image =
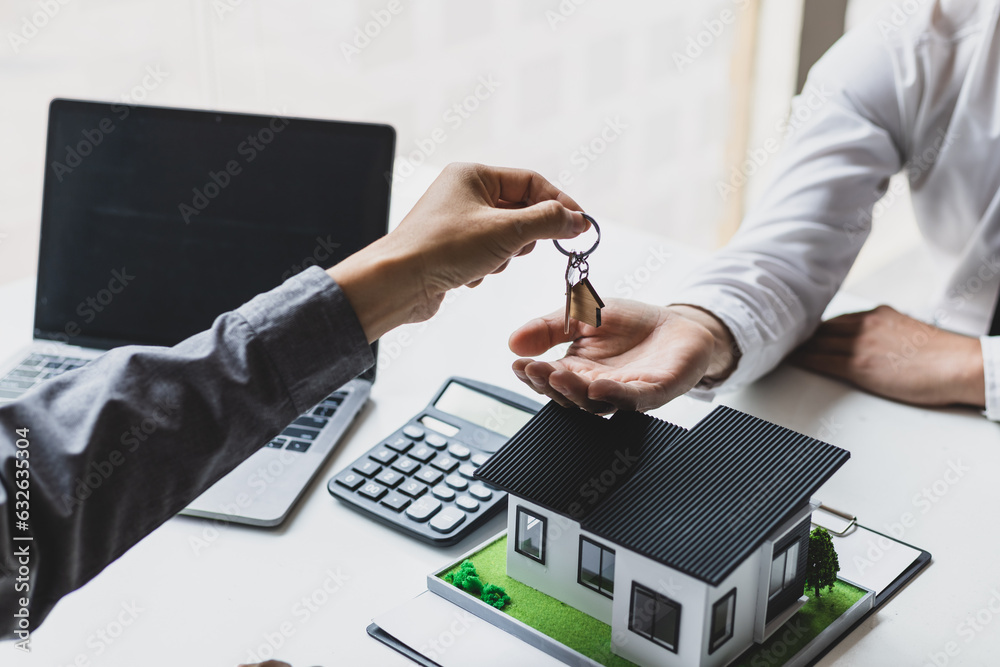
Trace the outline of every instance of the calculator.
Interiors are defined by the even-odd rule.
[[[451,377],[441,386],[427,406],[396,431],[329,480],[328,489],[333,496],[371,517],[422,541],[443,547],[457,543],[506,506],[507,493],[472,478],[476,470],[542,408],[540,403],[499,387],[461,377]]]

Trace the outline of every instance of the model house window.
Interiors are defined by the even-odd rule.
[[[733,588],[728,594],[713,604],[712,611],[709,644],[709,653],[713,652],[727,642],[733,635],[736,594],[736,588]]]
[[[532,559],[544,564],[545,560],[545,547],[546,519],[518,506],[516,520],[515,551]]]
[[[799,550],[799,543],[795,542],[775,556],[772,562],[769,589],[769,597],[773,597],[784,590],[796,580]]]
[[[681,608],[678,603],[645,587],[633,582],[632,587],[629,620],[629,629],[639,635],[655,643],[676,653],[679,633],[679,624]]]
[[[614,582],[615,552],[581,535],[580,542],[579,565],[578,579],[579,583],[608,597],[613,597]]]

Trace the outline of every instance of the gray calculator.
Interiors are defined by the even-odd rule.
[[[460,377],[452,377],[444,383],[427,406],[392,434],[329,480],[328,489],[333,496],[375,519],[422,541],[445,547],[457,543],[506,506],[506,493],[473,479],[474,472],[481,465],[542,408],[540,403],[499,387]]]

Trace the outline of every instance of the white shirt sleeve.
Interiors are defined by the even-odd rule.
[[[983,357],[985,381],[985,409],[983,414],[992,421],[1000,421],[1000,336],[982,336],[980,339]]]
[[[673,303],[696,305],[713,313],[729,326],[742,355],[733,374],[720,387],[726,390],[741,388],[769,371],[815,330],[825,309],[846,276],[870,230],[872,207],[885,191],[890,177],[903,167],[903,142],[894,61],[877,31],[870,27],[852,31],[834,46],[812,69],[803,93],[794,100],[788,124],[775,130],[786,141],[773,181],[729,245],[717,253],[689,277],[674,296]]]

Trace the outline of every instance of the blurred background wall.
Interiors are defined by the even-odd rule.
[[[47,103],[56,96],[391,123],[398,131],[396,182],[422,185],[447,162],[465,160],[534,168],[566,190],[599,218],[662,234],[700,248],[713,249],[730,237],[768,172],[765,164],[732,196],[719,194],[751,149],[765,140],[786,111],[804,70],[848,26],[886,2],[836,0],[472,0],[341,0],[337,2],[257,0],[4,0],[0,7],[0,123],[3,130],[0,176],[0,283],[34,274],[41,198]]]

